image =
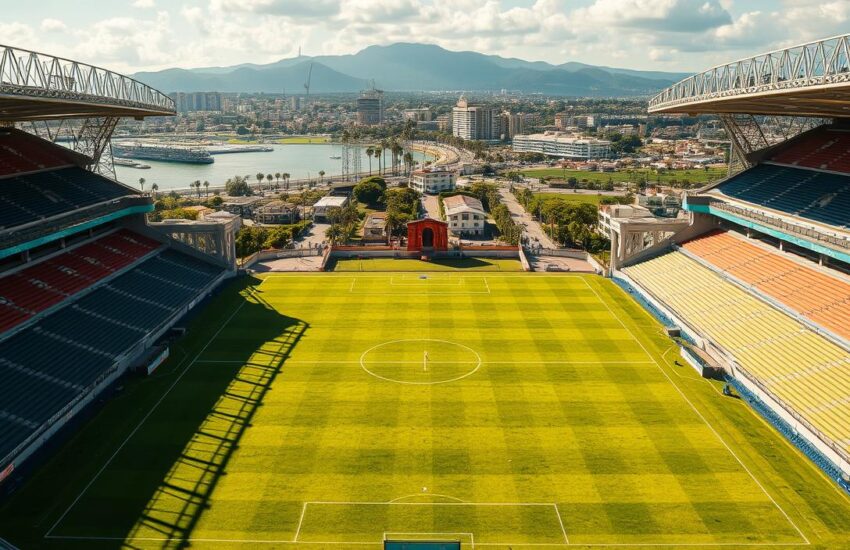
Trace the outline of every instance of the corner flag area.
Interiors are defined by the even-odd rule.
[[[385,548],[453,547],[525,550],[569,547],[834,547],[850,533],[850,501],[742,402],[721,395],[720,383],[704,380],[682,360],[659,324],[610,281],[596,276],[494,273],[343,273],[285,274],[235,281],[194,318],[185,337],[172,348],[171,358],[152,377],[132,380],[1,510],[0,531],[32,544],[25,548]]]

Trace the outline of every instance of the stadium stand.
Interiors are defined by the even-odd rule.
[[[835,129],[820,129],[795,141],[792,146],[782,151],[773,157],[773,161],[784,164],[802,167],[850,173],[850,131]]]
[[[168,322],[223,273],[223,269],[178,251],[166,249],[95,289],[83,297],[36,321],[0,343],[0,436],[0,458],[8,456],[38,434],[82,398],[117,368],[119,361],[127,357]],[[97,240],[86,247],[102,247],[114,270],[121,263],[155,249],[151,241],[127,230]],[[118,260],[110,255],[118,245],[128,255]]]
[[[707,234],[682,244],[684,249],[711,264],[721,271],[756,289],[837,335],[850,341],[850,283],[787,257],[781,253],[753,244],[724,231],[718,231]]]
[[[70,158],[70,153],[65,153],[60,149],[53,147],[39,139],[22,131],[10,128],[0,128],[0,178],[8,175],[35,172],[62,167],[70,167],[74,164]]]
[[[721,184],[717,189],[723,195],[803,218],[850,230],[850,177],[834,174],[774,165],[758,165],[745,171]]]
[[[107,276],[117,272],[161,246],[158,242],[128,230],[121,230],[12,274],[0,278],[0,334],[88,287]]]
[[[131,189],[115,183],[101,176],[77,167],[73,167],[31,174],[9,176],[0,180],[0,230],[13,228],[67,213],[82,208],[134,194]]]
[[[768,391],[790,407],[827,440],[845,452],[850,451],[850,359],[850,353],[732,283],[683,253],[675,251],[624,269],[625,273],[651,296],[673,311],[700,336],[708,339],[731,355],[739,366]]]

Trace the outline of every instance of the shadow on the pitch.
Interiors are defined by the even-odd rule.
[[[100,534],[109,533],[117,548],[184,548],[191,545],[190,540],[199,520],[210,507],[210,498],[226,471],[228,463],[287,358],[309,327],[305,322],[282,315],[269,305],[253,286],[242,290],[246,300],[239,311],[140,428],[66,518],[61,531],[79,531]],[[106,541],[99,541],[98,547],[114,547]],[[211,336],[219,325],[208,329]],[[124,486],[109,486],[117,482]]]

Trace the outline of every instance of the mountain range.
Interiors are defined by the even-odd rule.
[[[467,51],[461,52],[450,51],[435,45],[402,43],[387,46],[370,46],[355,54],[289,58],[268,64],[242,64],[234,66],[187,69],[174,68],[155,72],[140,72],[132,76],[164,92],[188,92],[203,91],[301,94],[311,65],[310,93],[329,93],[354,92],[371,87],[373,82],[381,89],[400,92],[423,91],[512,91],[560,96],[601,97],[626,97],[652,94],[689,75],[686,74],[623,69],[595,66],[572,62],[557,65],[539,61],[534,62]]]

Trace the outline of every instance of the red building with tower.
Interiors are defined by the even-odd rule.
[[[430,218],[425,218],[407,223],[408,234],[407,251],[448,251],[448,223]]]

